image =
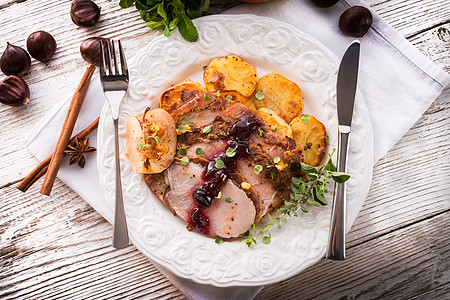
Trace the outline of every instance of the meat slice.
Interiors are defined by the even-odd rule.
[[[248,230],[255,220],[256,210],[254,205],[245,192],[236,186],[231,180],[227,180],[221,187],[221,197],[213,200],[211,206],[204,209],[200,208],[195,202],[193,196],[193,191],[203,184],[202,175],[204,168],[202,165],[191,163],[185,166],[174,162],[165,173],[165,178],[163,181],[161,174],[150,175],[145,178],[148,185],[164,204],[170,207],[173,211],[190,225],[211,236],[223,238],[232,238],[240,236]]]
[[[163,174],[164,180],[159,176],[151,175],[146,178],[147,183],[156,195],[191,227],[211,236],[225,238],[235,238],[244,233],[265,215],[282,206],[285,200],[289,200],[291,177],[301,175],[298,163],[302,161],[301,151],[296,146],[294,140],[272,131],[269,126],[245,105],[206,91],[200,91],[192,98],[181,103],[170,112],[178,127],[182,125],[189,125],[186,132],[180,132],[177,141],[177,149],[185,148],[190,162],[184,166],[176,160]],[[201,156],[195,151],[199,148],[203,149]],[[227,153],[232,148],[235,153]],[[220,190],[221,197],[217,196]]]
[[[245,192],[233,184],[232,180],[227,180],[221,189],[221,198],[213,201],[211,206],[204,210],[204,214],[209,220],[209,226],[204,233],[223,238],[232,238],[240,236],[250,228],[254,222],[256,213],[256,209],[252,202],[247,196]]]

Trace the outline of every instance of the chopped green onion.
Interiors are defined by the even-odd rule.
[[[204,97],[205,100],[209,100],[211,98],[209,96],[205,94]]]
[[[220,97],[220,91],[217,91],[216,94],[217,97]]]
[[[228,96],[224,97],[230,100],[232,100],[233,97],[230,95],[226,95]]]
[[[279,163],[281,159],[280,158],[279,156],[275,156],[273,159],[273,161],[275,164]]]
[[[196,148],[196,155],[201,156],[203,152],[202,149],[203,148],[198,148],[200,147]]]
[[[142,151],[144,148],[144,143],[141,139],[141,141],[139,141],[139,147]]]
[[[233,201],[231,197],[228,197],[224,200],[228,203],[231,203]]]

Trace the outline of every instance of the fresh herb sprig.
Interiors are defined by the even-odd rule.
[[[346,181],[351,177],[348,174],[336,171],[336,167],[331,158],[335,150],[330,154],[328,154],[328,159],[324,165],[316,167],[301,163],[302,172],[306,174],[306,179],[301,177],[292,177],[291,188],[290,201],[285,201],[285,206],[276,210],[279,214],[276,218],[268,214],[269,223],[265,223],[253,224],[253,232],[247,231],[244,235],[245,241],[248,247],[257,243],[257,238],[262,237],[262,242],[266,244],[270,243],[271,239],[271,231],[274,226],[281,228],[281,223],[286,223],[288,218],[292,216],[298,217],[297,211],[300,210],[308,214],[308,210],[305,206],[307,203],[313,206],[322,206],[327,204],[324,194],[328,193],[326,186],[332,180],[338,183],[342,183]]]
[[[191,19],[199,17],[207,10],[210,4],[210,0],[120,0],[119,4],[121,8],[128,8],[134,5],[140,12],[141,18],[146,22],[148,27],[152,30],[162,30],[164,35],[168,37],[178,27],[180,33],[184,39],[190,42],[195,42],[198,38],[198,32],[194,24]]]

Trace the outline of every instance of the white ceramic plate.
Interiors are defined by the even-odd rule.
[[[309,207],[310,212],[291,219],[279,229],[272,230],[272,242],[267,245],[260,243],[250,248],[242,241],[237,240],[217,245],[213,239],[195,231],[187,231],[185,222],[175,216],[153,195],[144,182],[144,176],[135,174],[126,155],[125,127],[128,117],[141,113],[148,106],[154,108],[158,107],[159,96],[163,90],[188,78],[202,82],[203,67],[213,58],[235,53],[257,67],[259,77],[269,72],[277,72],[297,83],[302,89],[304,100],[304,112],[315,116],[325,124],[332,145],[337,145],[336,80],[339,61],[324,45],[289,25],[272,19],[248,15],[215,15],[194,20],[201,38],[195,43],[188,43],[177,33],[168,38],[162,36],[154,40],[137,54],[129,64],[130,76],[129,92],[121,107],[119,130],[120,141],[123,191],[130,238],[134,245],[152,260],[180,276],[197,282],[219,286],[253,286],[274,283],[290,277],[320,260],[325,254],[329,229],[332,196],[328,195],[329,205],[321,208]],[[348,198],[347,231],[351,226],[368,193],[372,170],[372,134],[368,113],[361,94],[357,93],[349,154],[348,168],[351,178],[348,183]],[[98,133],[98,166],[101,184],[112,210],[114,199],[114,182],[113,127],[109,108],[106,104],[102,111]]]

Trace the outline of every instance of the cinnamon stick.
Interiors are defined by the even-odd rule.
[[[40,192],[45,195],[50,195],[53,185],[64,155],[64,151],[67,147],[84,100],[92,76],[95,69],[95,66],[91,64],[85,72],[79,85],[78,86],[70,104],[58,141],[49,164],[46,176]]]
[[[16,187],[23,192],[25,192],[39,179],[47,172],[48,166],[51,160],[53,153],[50,155],[33,169]],[[87,127],[71,138],[69,145],[73,145],[75,142],[75,138],[78,137],[82,139],[86,138],[89,134],[93,132],[98,126],[99,120],[99,117]]]

